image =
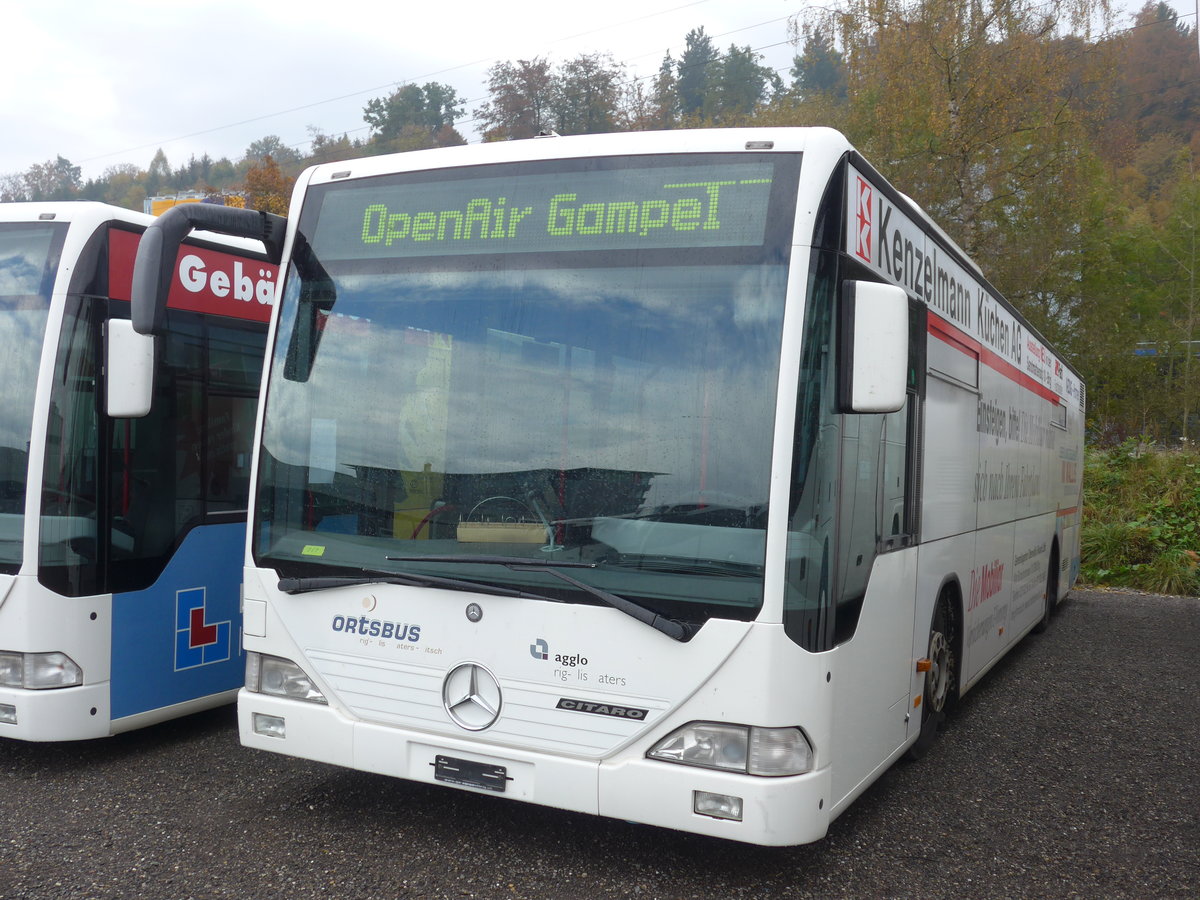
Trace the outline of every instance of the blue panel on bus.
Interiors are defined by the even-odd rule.
[[[238,688],[244,680],[244,660],[241,648],[240,588],[245,537],[244,523],[199,527],[190,531],[155,584],[147,590],[113,595],[113,615],[111,690],[111,716],[116,719]]]

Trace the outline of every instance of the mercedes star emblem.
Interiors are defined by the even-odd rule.
[[[471,731],[481,731],[492,725],[499,716],[501,705],[501,691],[496,677],[487,669],[481,665],[473,663],[463,663],[452,669],[444,679],[442,693],[443,704],[451,719],[462,728]]]

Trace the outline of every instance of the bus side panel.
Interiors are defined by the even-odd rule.
[[[977,532],[973,566],[967,583],[963,585],[965,612],[963,632],[963,652],[960,676],[963,686],[972,683],[978,675],[1011,645],[1010,614],[1012,608],[1011,573],[1012,569],[1014,524],[1006,523]]]
[[[244,661],[241,648],[240,587],[246,525],[233,523],[195,528],[189,532],[155,584],[147,590],[113,595],[111,706],[113,720],[239,688],[244,681]]]

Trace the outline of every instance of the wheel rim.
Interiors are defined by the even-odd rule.
[[[925,695],[930,711],[941,712],[947,698],[949,679],[949,646],[944,635],[936,630],[930,637],[929,654],[930,668],[926,675]]]

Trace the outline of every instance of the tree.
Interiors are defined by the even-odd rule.
[[[11,202],[24,201],[28,199],[26,181],[23,173],[11,173],[0,176],[0,202]]]
[[[796,55],[790,73],[792,77],[792,89],[799,99],[812,99],[823,96],[839,104],[846,102],[848,92],[846,66],[842,54],[837,50],[827,29],[804,24],[802,34],[803,46],[800,54]]]
[[[677,121],[677,97],[675,91],[675,62],[667,52],[657,73],[652,77],[630,78],[625,84],[620,103],[619,125],[621,130],[633,131],[650,130],[664,130],[674,127]]]
[[[319,127],[310,125],[308,129],[310,140],[310,152],[307,161],[312,164],[317,164],[353,158],[361,149],[361,145],[351,141],[346,133],[338,139],[324,133]]]
[[[159,194],[173,187],[172,175],[169,163],[163,150],[159,148],[156,152],[147,171],[145,179],[146,189],[152,194]]]
[[[1157,136],[1170,135],[1182,144],[1189,142],[1200,129],[1200,81],[1196,78],[1200,67],[1200,58],[1195,31],[1180,20],[1176,12],[1166,3],[1147,2],[1134,17],[1134,26],[1124,37],[1121,47],[1121,83],[1118,95],[1118,115],[1133,125],[1135,139],[1145,141]]]
[[[81,169],[62,156],[57,156],[55,160],[31,166],[23,175],[25,199],[36,201],[72,200],[81,187]]]
[[[1155,275],[1155,303],[1167,327],[1167,339],[1163,348],[1169,364],[1166,395],[1174,400],[1168,422],[1171,434],[1189,440],[1196,437],[1197,429],[1193,422],[1197,412],[1197,393],[1200,370],[1195,357],[1200,350],[1200,295],[1197,280],[1200,252],[1197,241],[1200,224],[1200,176],[1190,155],[1181,167],[1172,191],[1171,213],[1159,228],[1152,226],[1152,257],[1143,261],[1144,271]]]
[[[461,99],[452,86],[431,82],[422,86],[411,84],[403,85],[387,97],[370,100],[364,110],[364,119],[372,128],[372,140],[388,150],[413,148],[392,146],[392,142],[404,133],[408,134],[407,143],[411,143],[416,132],[423,132],[431,138],[430,146],[438,145],[437,135],[447,129],[453,130],[454,122],[464,114]]]
[[[211,157],[205,152],[199,159],[193,154],[185,165],[173,171],[171,175],[171,182],[178,190],[199,190],[204,185],[210,182],[214,164]]]
[[[678,75],[676,85],[680,115],[705,118],[709,117],[710,107],[705,104],[709,99],[710,80],[715,73],[712,68],[721,56],[706,33],[702,26],[685,35],[685,47],[677,66]]]
[[[269,157],[276,166],[285,167],[297,167],[301,161],[300,155],[293,149],[284,145],[281,139],[275,135],[268,135],[253,142],[249,145],[239,166],[245,172],[256,166],[261,166]]]
[[[673,127],[678,122],[679,106],[678,81],[675,62],[668,51],[664,57],[653,83],[650,127],[665,129]]]
[[[782,84],[775,70],[760,65],[761,56],[753,52],[749,46],[741,47],[731,45],[727,52],[710,65],[707,105],[710,117],[716,122],[725,123],[742,119],[751,114],[773,94],[781,89]]]
[[[282,215],[287,215],[291,192],[295,179],[285,175],[271,156],[267,155],[250,166],[245,175],[244,189],[246,194],[246,207]]]
[[[553,114],[555,93],[554,77],[549,62],[543,58],[528,60],[498,62],[488,70],[488,101],[474,111],[476,116],[481,122],[484,141],[519,139],[531,137],[554,128]]]
[[[101,194],[100,199],[108,203],[132,210],[142,211],[147,195],[145,173],[134,164],[118,164],[105,169],[100,180]]]
[[[610,53],[582,54],[563,64],[555,77],[553,87],[554,127],[559,134],[578,134],[610,132],[616,130],[620,104],[623,67],[614,62]]]

